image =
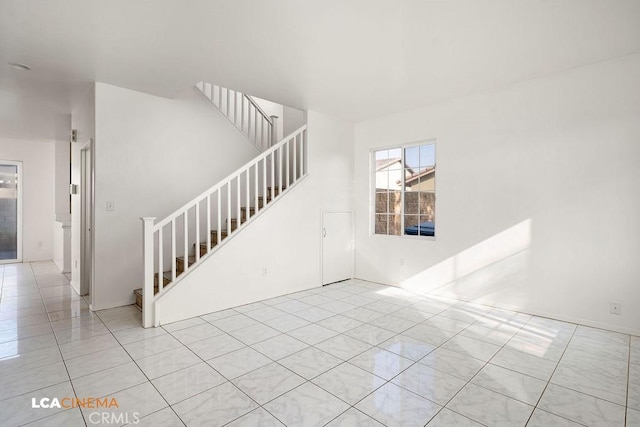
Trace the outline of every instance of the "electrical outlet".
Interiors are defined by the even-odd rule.
[[[613,314],[617,315],[621,315],[621,305],[620,303],[612,302],[610,304],[610,313]]]
[[[267,269],[265,266],[263,269],[263,275],[267,275]]]
[[[406,259],[402,258],[400,260],[400,266],[403,267],[405,266],[405,260]]]

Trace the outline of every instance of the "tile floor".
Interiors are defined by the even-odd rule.
[[[132,306],[90,313],[84,300],[77,296],[51,262],[0,266],[0,425],[77,426],[134,422],[138,416],[140,426],[282,426],[441,426],[445,425],[564,426],[590,425],[617,426],[640,426],[640,338],[433,296],[420,296],[396,288],[355,280],[275,298],[151,329],[140,328],[140,312]],[[119,408],[82,409],[32,408],[32,398],[73,397],[116,397]]]

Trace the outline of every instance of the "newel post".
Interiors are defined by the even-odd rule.
[[[278,116],[272,115],[270,117],[272,122],[271,131],[271,142],[270,146],[272,146],[279,142],[278,135]]]
[[[144,274],[143,297],[143,327],[147,328],[154,325],[154,312],[155,308],[153,303],[154,293],[154,245],[153,232],[155,217],[145,217],[140,219],[143,221],[143,256]]]

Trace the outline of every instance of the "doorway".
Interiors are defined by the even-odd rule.
[[[322,217],[322,285],[328,284],[352,278],[353,276],[354,248],[352,212],[323,212]]]
[[[0,264],[22,262],[22,162],[0,160]]]
[[[80,274],[80,295],[89,295],[93,304],[93,267],[94,263],[93,254],[93,234],[94,218],[93,211],[94,201],[93,144],[91,139],[81,150],[81,183],[80,187],[81,207],[81,239]]]

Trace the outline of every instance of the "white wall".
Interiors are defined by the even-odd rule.
[[[72,212],[71,223],[71,272],[72,276],[71,283],[76,292],[80,292],[80,282],[81,274],[80,270],[81,240],[81,198],[80,194],[81,178],[81,149],[95,137],[95,87],[92,85],[85,93],[78,97],[74,102],[71,119],[71,128],[77,130],[77,142],[73,143],[71,147],[71,155],[72,159],[71,172],[71,183],[77,185],[78,193],[71,196],[71,208]]]
[[[278,118],[277,125],[277,134],[279,140],[298,129],[306,123],[306,114],[304,111],[288,106],[275,103],[271,101],[262,99],[257,97],[252,97],[268,116],[276,115]]]
[[[69,188],[71,167],[70,162],[70,143],[67,141],[55,141],[55,165],[54,169],[55,177],[55,192],[54,196],[55,202],[55,221],[53,225],[53,260],[61,272],[67,273],[71,272],[71,214]],[[70,119],[68,125],[72,125]]]
[[[53,225],[53,261],[62,273],[71,273],[71,224],[70,219],[65,220],[56,220]]]
[[[142,217],[153,216],[160,220],[255,156],[256,150],[225,117],[193,87],[175,99],[163,98],[96,82],[95,199],[95,308],[100,309],[128,304],[134,301],[133,290],[142,287]],[[106,201],[114,202],[115,211],[106,211]]]
[[[23,140],[0,138],[0,160],[22,161],[23,186],[22,184],[23,198],[22,249],[24,262],[53,259],[53,229],[52,224],[54,220],[54,141]]]
[[[70,214],[70,200],[69,195],[70,173],[70,145],[68,141],[55,141],[55,214],[65,216]]]
[[[308,115],[308,125],[309,175],[281,199],[272,205],[199,267],[193,270],[174,288],[166,293],[157,303],[157,319],[162,324],[218,310],[321,285],[320,245],[321,241],[321,210],[348,211],[352,210],[353,148],[353,125],[310,111]],[[266,266],[268,274],[263,275]]]
[[[278,118],[276,124],[276,133],[278,142],[284,135],[283,132],[284,115],[283,112],[284,107],[280,104],[271,101],[256,97],[252,97],[254,100],[266,114],[268,116],[277,116]]]
[[[640,261],[640,220],[640,55],[632,55],[615,61],[600,63],[455,101],[357,124],[355,132],[355,191],[357,238],[356,277],[508,307],[556,318],[640,334]],[[370,235],[369,174],[369,149],[424,140],[437,138],[436,213],[436,241]],[[622,303],[622,316],[609,315],[609,302]]]
[[[282,118],[283,126],[283,137],[290,134],[302,126],[306,123],[306,112],[292,107],[285,106],[283,108]]]

